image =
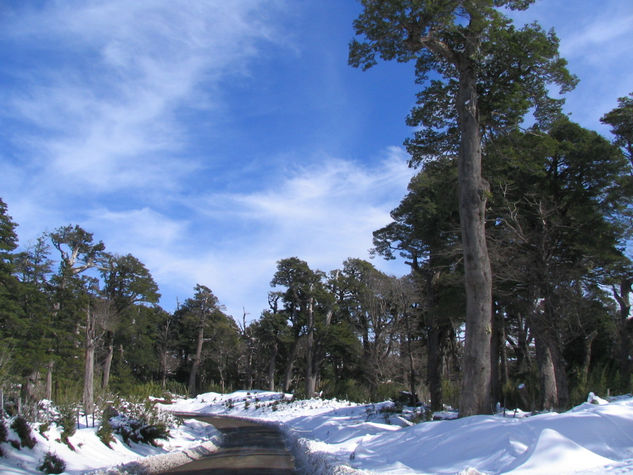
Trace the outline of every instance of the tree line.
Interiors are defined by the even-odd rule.
[[[506,13],[515,10],[526,10],[535,0],[394,0],[390,1],[360,0],[362,11],[353,24],[356,36],[350,44],[349,65],[366,69],[377,65],[378,59],[415,63],[416,82],[421,86],[416,105],[407,119],[408,124],[417,128],[414,137],[405,142],[410,153],[412,166],[424,167],[429,162],[452,158],[457,164],[457,204],[465,297],[465,334],[460,411],[462,416],[489,412],[496,395],[495,341],[492,337],[497,296],[496,279],[488,227],[499,223],[489,219],[490,200],[495,194],[490,158],[497,153],[522,153],[512,140],[530,142],[519,137],[525,130],[524,121],[533,122],[530,134],[549,134],[553,139],[563,128],[562,98],[552,96],[549,91],[557,86],[561,95],[572,89],[579,80],[568,71],[566,61],[558,55],[558,39],[553,30],[547,32],[535,22],[517,29]],[[548,385],[555,394],[547,400],[566,403],[568,390],[559,355],[555,354],[559,342],[554,342],[539,351],[540,358],[552,359],[557,370],[555,376],[551,371]],[[546,268],[540,275],[549,274],[550,231],[548,217],[565,212],[538,196],[531,207],[538,207],[545,227],[541,237],[546,240],[535,265]],[[545,173],[557,174],[562,180],[546,183],[553,188],[564,186],[566,166],[572,166],[544,151],[545,159],[553,162]],[[551,288],[542,288],[533,294],[546,308],[555,302]],[[519,226],[510,244],[519,243],[525,230]],[[519,209],[516,201],[508,203],[512,221]],[[538,141],[534,145],[544,147],[546,142]],[[570,218],[565,225],[574,225]],[[545,311],[553,316],[551,307]]]
[[[630,239],[633,190],[633,94],[619,99],[617,107],[600,119],[613,131],[613,142],[570,121],[562,112],[563,100],[549,95],[552,84],[565,93],[577,83],[558,54],[558,38],[534,23],[517,29],[499,8],[526,9],[531,0],[384,1],[362,0],[363,10],[354,24],[357,37],[350,45],[350,65],[367,69],[382,60],[414,61],[421,92],[406,122],[417,130],[405,143],[413,166],[419,168],[389,224],[374,232],[374,254],[388,259],[403,258],[412,271],[400,278],[384,274],[367,261],[350,257],[336,270],[322,273],[297,257],[281,259],[271,280],[268,306],[254,322],[238,321],[227,315],[213,291],[200,283],[173,313],[158,307],[158,288],[147,268],[136,257],[109,254],[104,245],[79,226],[66,226],[46,234],[27,250],[17,252],[16,225],[0,199],[0,384],[25,406],[40,399],[80,398],[88,412],[95,405],[95,392],[129,392],[146,383],[196,394],[202,391],[262,388],[282,390],[309,397],[315,393],[364,401],[384,399],[405,390],[440,410],[446,403],[459,407],[461,416],[492,411],[496,402],[533,409],[563,409],[586,398],[587,391],[633,391],[633,320],[630,315],[633,269],[627,247]]]

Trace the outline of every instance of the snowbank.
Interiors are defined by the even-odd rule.
[[[69,438],[76,450],[74,451],[60,441],[60,430],[54,423],[44,436],[35,429],[31,432],[37,443],[33,449],[24,448],[17,450],[8,443],[0,444],[5,456],[0,458],[0,474],[42,474],[36,469],[47,452],[54,453],[66,463],[66,473],[71,474],[98,473],[119,473],[119,469],[125,467],[141,472],[151,472],[155,467],[166,468],[180,465],[182,460],[188,461],[192,458],[198,458],[216,449],[220,438],[219,432],[212,426],[193,420],[187,420],[181,425],[170,429],[171,436],[167,441],[158,441],[159,447],[133,443],[129,446],[122,442],[120,436],[114,435],[115,439],[110,448],[103,444],[96,434],[96,428],[81,425],[75,434]],[[18,436],[10,429],[9,440],[19,440]]]
[[[574,474],[633,473],[633,398],[629,396],[608,401],[594,396],[587,402],[562,414],[548,413],[531,416],[521,412],[508,411],[505,415],[475,416],[461,419],[426,422],[413,425],[394,412],[390,403],[364,405],[338,400],[319,400],[293,401],[290,395],[264,391],[240,391],[226,395],[214,393],[203,394],[194,399],[178,399],[172,404],[159,405],[163,410],[194,415],[225,414],[278,423],[286,435],[299,464],[310,474],[449,474],[473,475],[480,474]],[[172,430],[172,437],[159,448],[134,444],[130,448],[117,439],[110,450],[97,438],[94,428],[82,427],[70,440],[78,449],[74,452],[56,441],[60,434],[53,429],[47,433],[48,441],[34,430],[38,445],[33,449],[13,450],[9,444],[1,444],[6,457],[0,459],[0,472],[10,474],[38,473],[35,468],[48,450],[56,453],[67,462],[67,473],[117,474],[113,468],[150,472],[176,465],[214,450],[218,434],[213,427],[195,420],[187,420],[183,425]]]
[[[527,417],[525,413],[509,411],[505,415],[475,416],[461,419],[437,421],[408,425],[389,410],[389,403],[363,405],[334,400],[314,400],[289,402],[289,395],[258,391],[241,391],[227,395],[212,393],[202,395],[195,399],[178,401],[168,409],[185,412],[232,414],[256,419],[276,421],[281,424],[297,453],[298,458],[316,474],[337,473],[381,473],[400,474],[441,473],[521,473],[633,473],[633,398],[625,397],[610,402],[593,396],[592,403],[585,403],[565,413],[548,413]]]

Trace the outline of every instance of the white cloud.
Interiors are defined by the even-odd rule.
[[[249,0],[219,1],[183,1],[176,9],[173,2],[156,1],[136,2],[118,0],[108,2],[84,1],[46,4],[42,10],[22,10],[6,34],[56,59],[32,64],[30,70],[22,73],[25,86],[20,94],[14,94],[7,107],[12,114],[46,132],[44,136],[32,134],[31,142],[34,161],[47,178],[67,183],[66,191],[88,188],[105,192],[123,189],[133,184],[137,187],[175,186],[179,179],[198,167],[194,160],[176,155],[186,148],[187,130],[177,116],[182,108],[214,108],[222,99],[218,92],[218,82],[230,75],[246,73],[248,63],[258,52],[258,44],[277,40],[277,33],[266,21],[280,3]],[[175,156],[179,163],[173,166]]]
[[[131,208],[128,204],[116,211],[114,204],[93,206],[84,204],[77,209],[67,208],[64,214],[54,214],[52,227],[33,229],[31,240],[42,231],[51,231],[58,226],[77,223],[106,244],[106,250],[119,254],[131,253],[142,261],[152,273],[163,295],[161,303],[167,310],[175,308],[177,298],[181,303],[191,295],[196,282],[209,286],[232,315],[240,317],[244,306],[251,320],[266,308],[269,285],[279,259],[295,256],[306,261],[312,268],[327,271],[340,267],[347,257],[369,258],[368,251],[372,245],[372,232],[390,221],[389,213],[399,202],[414,171],[407,167],[407,155],[401,148],[393,147],[385,151],[379,164],[372,166],[348,160],[324,157],[310,166],[297,167],[259,191],[246,191],[241,194],[213,194],[191,197],[180,195],[179,211],[169,213],[156,207]],[[46,204],[28,201],[9,202],[10,210],[18,210],[17,221],[40,224],[50,218]],[[377,258],[374,264],[386,271],[401,274],[408,270],[403,264],[394,265]]]
[[[591,22],[583,26],[567,33],[561,43],[561,54],[568,57],[581,56],[585,57],[589,54],[592,60],[599,62],[606,57],[618,56],[621,52],[633,49],[633,43],[631,39],[633,20],[633,14],[624,14],[624,17],[613,10],[607,17],[600,16],[591,18]]]
[[[189,281],[188,290],[198,281],[210,286],[233,315],[239,316],[243,305],[255,318],[266,306],[266,296],[269,290],[268,283],[274,274],[276,262],[281,258],[296,256],[305,261],[313,268],[328,271],[341,266],[347,257],[369,258],[368,250],[372,247],[372,232],[390,222],[389,211],[398,204],[413,173],[407,166],[407,156],[401,148],[393,147],[386,152],[383,161],[377,166],[371,167],[346,160],[328,158],[310,167],[297,169],[286,178],[270,184],[265,190],[240,194],[207,196],[192,204],[201,217],[195,219],[198,223],[210,220],[205,230],[192,237],[197,243],[213,234],[216,222],[238,222],[240,228],[232,231],[224,224],[217,226],[230,236],[212,244],[209,252],[201,252],[194,258],[185,251],[182,258],[172,259],[171,271],[181,276],[181,281]],[[405,265],[392,266],[378,259],[375,264],[386,271],[403,273],[407,270]]]

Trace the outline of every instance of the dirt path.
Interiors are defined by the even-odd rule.
[[[164,473],[185,474],[210,474],[214,475],[227,474],[260,474],[297,475],[294,459],[287,448],[280,431],[274,426],[242,419],[224,416],[196,417],[196,419],[213,425],[222,433],[223,439],[220,449],[212,455],[173,469]]]

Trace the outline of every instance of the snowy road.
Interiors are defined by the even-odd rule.
[[[190,474],[270,474],[289,475],[297,473],[293,457],[288,449],[280,432],[276,426],[233,417],[211,416],[198,416],[194,419],[214,425],[222,434],[222,442],[219,450],[211,455],[163,473]]]

